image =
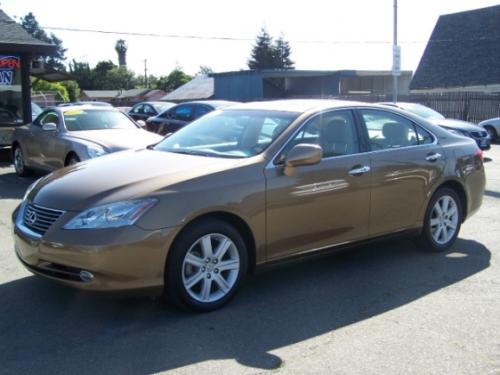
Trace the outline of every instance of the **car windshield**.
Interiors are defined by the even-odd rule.
[[[68,131],[83,131],[90,130],[113,129],[137,129],[137,127],[126,115],[121,112],[116,110],[94,109],[72,109],[70,110],[64,111],[64,121]]]
[[[154,149],[163,151],[215,157],[243,158],[256,155],[264,151],[293,120],[297,117],[298,113],[274,111],[248,110],[226,110],[224,111],[215,111],[197,120],[160,142]]]
[[[35,103],[32,102],[31,104],[32,114],[33,119],[37,117],[41,112],[42,114],[42,109]]]
[[[400,106],[404,109],[417,115],[427,119],[444,119],[445,117],[438,112],[428,107],[418,104],[411,104],[402,106]]]

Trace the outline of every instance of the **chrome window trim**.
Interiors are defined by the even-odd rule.
[[[438,137],[431,131],[417,123],[412,119],[402,114],[394,112],[389,110],[369,107],[361,107],[342,107],[323,110],[310,115],[309,117],[305,119],[301,125],[292,134],[288,139],[272,157],[265,167],[266,170],[276,168],[284,164],[275,164],[275,161],[284,149],[301,130],[305,126],[314,118],[322,114],[338,111],[346,110],[357,111],[365,109],[386,112],[399,116],[411,122],[414,126],[419,127],[426,131],[433,137],[433,143],[421,144],[410,146],[378,150],[372,150],[343,155],[326,157],[320,160],[324,160],[337,159],[341,157],[346,157],[354,155],[370,154],[375,153],[391,151],[403,149],[411,149],[416,147],[431,146],[438,145]],[[356,119],[354,115],[354,120],[356,123]]]

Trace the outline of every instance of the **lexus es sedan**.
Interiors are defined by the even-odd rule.
[[[473,139],[482,150],[486,150],[490,149],[491,140],[487,131],[479,126],[469,122],[455,119],[448,119],[438,112],[426,106],[416,103],[403,102],[391,103],[381,103],[382,105],[395,106],[413,113],[425,118],[427,120],[450,131]]]
[[[485,184],[482,152],[472,140],[449,132],[405,111],[390,107],[338,101],[316,100],[291,100],[241,104],[212,112],[181,129],[153,147],[104,156],[56,171],[32,184],[13,214],[15,250],[22,264],[34,273],[80,289],[103,291],[129,291],[146,290],[161,293],[174,305],[204,311],[219,308],[233,297],[246,274],[265,263],[320,250],[334,250],[346,244],[403,233],[416,235],[425,251],[442,251],[453,245],[463,222],[480,208]]]
[[[237,102],[217,100],[208,100],[204,101],[197,101],[185,102],[172,107],[157,115],[147,119],[146,124],[147,130],[163,135],[175,132],[189,123],[216,109],[220,109],[235,104]]]
[[[85,160],[121,150],[144,148],[152,144],[158,143],[162,137],[144,130],[125,114],[111,107],[77,105],[50,108],[41,113],[32,123],[15,129],[12,140],[12,155],[16,172],[20,176],[28,175],[33,169],[50,171]]]

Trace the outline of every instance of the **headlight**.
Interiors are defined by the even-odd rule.
[[[140,217],[156,204],[157,199],[151,198],[140,199],[118,202],[95,207],[86,210],[68,222],[63,229],[85,229],[108,228],[113,228],[127,226],[134,224]]]
[[[21,200],[25,201],[30,193],[36,185],[40,180],[41,178],[35,181],[29,186],[24,194],[23,199]]]
[[[98,157],[103,155],[107,153],[102,147],[95,145],[90,145],[92,146],[87,146],[87,152],[89,157],[92,158]]]

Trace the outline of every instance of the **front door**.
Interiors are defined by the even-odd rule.
[[[369,155],[361,152],[357,129],[352,112],[348,110],[334,110],[316,116],[307,121],[286,146],[279,156],[277,162],[265,170],[267,185],[267,249],[268,259],[277,259],[289,255],[313,250],[362,238],[368,234],[370,199],[370,184],[371,176]],[[300,143],[312,143],[320,145],[323,149],[323,158],[318,165],[296,167],[293,175],[289,176],[285,175],[283,161],[291,148]]]

